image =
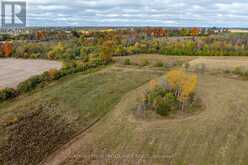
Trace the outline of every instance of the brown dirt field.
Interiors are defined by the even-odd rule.
[[[248,95],[247,96],[248,84],[246,81],[236,80],[206,74],[200,76],[198,95],[202,97],[203,103],[206,109],[199,114],[184,119],[166,120],[161,120],[149,122],[145,121],[137,121],[133,116],[132,111],[137,106],[140,95],[146,87],[144,86],[132,91],[123,97],[120,103],[116,106],[114,110],[94,126],[74,139],[68,144],[58,151],[43,163],[47,165],[57,165],[62,164],[66,165],[85,164],[144,164],[224,164],[228,164],[232,165],[237,164],[247,164],[248,140],[247,142],[248,132],[247,126],[248,124],[248,111],[246,111]]]
[[[62,67],[62,63],[61,62],[45,60],[39,60],[19,59],[0,59],[0,88],[11,87],[11,88],[15,88],[20,82],[24,81],[32,76],[41,74],[46,71],[52,68],[60,69]]]
[[[204,64],[206,68],[207,71],[226,70],[233,70],[238,67],[240,67],[243,69],[248,70],[248,57],[200,57],[198,58],[193,60],[189,63],[192,69],[196,68],[199,64],[200,65]]]

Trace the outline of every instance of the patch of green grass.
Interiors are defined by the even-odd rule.
[[[0,139],[0,164],[36,164],[50,153],[57,147],[66,142],[74,135],[88,127],[102,117],[107,113],[112,110],[114,106],[118,103],[123,95],[129,91],[138,87],[158,75],[152,72],[125,70],[106,69],[105,71],[96,72],[87,74],[81,73],[69,76],[55,82],[46,88],[37,90],[29,95],[23,96],[11,101],[0,104],[0,130],[1,134]]]

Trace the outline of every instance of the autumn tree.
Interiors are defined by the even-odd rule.
[[[198,80],[196,75],[194,74],[189,74],[184,71],[185,70],[179,69],[174,69],[176,70],[169,71],[166,75],[166,80],[169,86],[175,91],[175,95],[182,104],[182,109],[183,111],[185,106],[189,100],[190,96],[194,93],[197,85]]]
[[[59,78],[59,71],[57,69],[53,68],[51,69],[47,72],[48,74],[48,76],[50,80],[54,80]]]
[[[39,40],[44,40],[48,37],[45,36],[47,36],[45,31],[39,31],[37,32],[36,33],[36,38]]]
[[[192,36],[194,37],[199,35],[200,31],[200,29],[198,28],[194,28],[196,27],[192,28],[191,33]]]
[[[113,46],[113,42],[111,41],[108,41],[104,42],[101,48],[100,57],[103,62],[107,63],[112,61],[112,57],[114,52]]]
[[[6,57],[10,57],[12,55],[13,49],[13,44],[10,42],[5,42],[4,44],[3,42],[2,49],[3,55]]]
[[[48,52],[48,58],[52,60],[52,59],[56,59],[60,57],[58,56],[62,56],[65,51],[65,47],[63,43],[59,42],[58,45],[55,46],[52,50]]]

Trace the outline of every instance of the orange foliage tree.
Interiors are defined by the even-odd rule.
[[[160,28],[146,28],[144,31],[147,35],[155,37],[164,37],[168,35],[168,31],[166,29]]]
[[[42,31],[38,31],[36,34],[37,39],[40,40],[45,40],[46,38],[46,32]]]
[[[59,75],[59,71],[56,69],[53,68],[49,70],[48,73],[49,79],[53,80],[57,79]]]
[[[13,51],[13,44],[9,42],[5,42],[4,44],[3,42],[2,49],[3,55],[6,57],[10,57]]]
[[[200,32],[200,29],[198,28],[192,28],[191,34],[193,35],[191,36],[198,36]]]

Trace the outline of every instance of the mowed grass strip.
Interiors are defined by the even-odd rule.
[[[120,100],[125,93],[136,88],[159,75],[158,73],[143,71],[136,72],[138,71],[106,68],[105,70],[87,74],[82,73],[70,76],[56,82],[45,89],[41,89],[28,96],[23,97],[7,103],[3,103],[0,107],[0,164],[8,165],[19,164],[36,164],[46,157],[57,147],[66,142],[76,134],[89,126],[110,111]]]

